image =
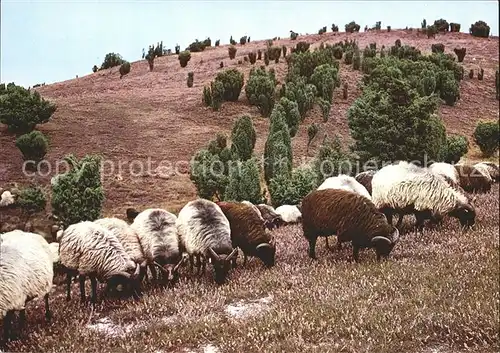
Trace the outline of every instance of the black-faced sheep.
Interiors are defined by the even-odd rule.
[[[462,226],[472,226],[475,222],[475,211],[465,195],[458,190],[448,185],[443,178],[437,176],[426,169],[415,166],[408,167],[405,163],[401,164],[385,166],[374,175],[372,182],[372,201],[386,216],[390,224],[392,224],[392,216],[396,213],[401,215],[414,214],[417,220],[416,227],[422,231],[425,219],[438,220],[448,215],[459,219]],[[396,226],[400,226],[401,217]]]
[[[179,245],[179,240],[176,223],[177,217],[173,214],[163,209],[157,208],[151,208],[140,212],[135,218],[130,227],[138,237],[154,280],[161,279],[164,284],[172,285],[179,279],[179,269],[183,262],[182,254]],[[157,277],[155,267],[159,268],[161,276]]]
[[[479,166],[484,166],[489,173],[493,181],[493,182],[498,183],[500,180],[500,172],[499,165],[492,162],[481,162],[474,165],[474,166],[478,167]]]
[[[315,248],[317,237],[336,235],[340,243],[351,241],[353,248],[353,257],[357,263],[359,260],[359,250],[363,248],[375,248],[378,260],[389,255],[399,238],[399,231],[387,222],[386,218],[375,206],[372,202],[365,197],[351,191],[335,189],[325,189],[323,190],[315,190],[308,194],[302,201],[303,233],[309,244],[309,257],[315,259]]]
[[[93,222],[85,221],[68,226],[62,233],[59,239],[59,253],[61,265],[67,270],[67,300],[70,300],[71,278],[79,274],[81,300],[85,302],[85,277],[87,276],[91,278],[92,293],[91,300],[93,304],[97,301],[97,280],[108,283],[107,289],[116,288],[119,284],[124,288],[124,292],[130,291],[137,300],[142,292],[139,277],[140,266],[133,261],[116,236],[105,228]]]
[[[355,180],[359,182],[362,186],[363,185],[370,195],[372,194],[372,179],[376,171],[370,170],[369,171],[365,171],[360,173],[355,176]]]
[[[339,176],[330,177],[324,180],[324,181],[316,190],[331,189],[340,189],[354,192],[359,194],[365,197],[371,201],[371,196],[367,189],[353,177],[346,175],[337,175]]]
[[[265,221],[266,227],[270,230],[272,230],[281,227],[284,223],[283,219],[281,217],[278,213],[276,213],[273,207],[269,205],[265,204],[258,204],[257,207],[261,213],[261,214]]]
[[[238,250],[232,246],[230,225],[228,220],[218,205],[211,201],[203,199],[197,199],[186,204],[181,210],[178,215],[177,222],[177,228],[182,248],[189,256],[192,269],[193,265],[193,260],[195,256],[198,260],[198,273],[204,273],[206,264],[206,259],[210,258],[214,269],[216,283],[220,284],[224,283],[232,265],[231,259],[236,255]]]
[[[244,255],[244,266],[247,261],[247,256],[254,256],[260,258],[266,267],[272,267],[275,263],[275,252],[276,250],[275,243],[265,228],[263,220],[256,215],[253,209],[249,206],[244,204],[233,202],[218,202],[217,204],[221,209],[229,221],[230,225],[232,244],[234,248],[240,248]]]
[[[459,184],[465,191],[470,192],[476,192],[483,193],[487,192],[491,190],[491,186],[493,181],[489,173],[482,168],[477,168],[471,165],[458,164],[454,166],[457,171],[459,179]]]
[[[10,339],[12,319],[15,311],[20,311],[21,327],[25,322],[25,304],[35,298],[44,298],[45,308],[45,317],[48,322],[51,318],[51,313],[49,307],[49,294],[53,284],[53,265],[56,259],[46,240],[40,235],[17,230],[0,235],[0,314],[4,319],[4,339]]]

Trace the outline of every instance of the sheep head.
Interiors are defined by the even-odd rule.
[[[167,263],[162,266],[158,262],[154,262],[155,266],[157,266],[160,270],[163,275],[162,277],[164,281],[167,285],[172,286],[178,281],[179,277],[179,271],[180,267],[184,264],[187,259],[188,258],[182,257],[181,257],[180,261],[179,261],[175,264]]]
[[[219,255],[210,247],[208,253],[212,262],[214,268],[215,280],[217,284],[221,284],[225,283],[227,275],[232,267],[232,261],[231,263],[232,258],[236,256],[238,252],[238,248],[234,248],[231,253],[227,256],[223,254]]]
[[[396,227],[392,226],[391,233],[387,236],[376,236],[371,239],[372,244],[375,249],[378,260],[381,256],[387,258],[397,242],[399,241],[399,231]]]
[[[256,254],[259,259],[263,261],[264,265],[269,268],[270,267],[274,266],[275,262],[275,253],[276,251],[275,240],[274,238],[268,243],[262,243],[256,246]]]
[[[115,274],[109,277],[107,281],[107,291],[112,291],[119,292],[124,295],[132,295],[135,299],[139,299],[142,293],[140,277],[140,265],[135,263],[135,268],[127,271],[122,271]],[[118,290],[119,285],[123,290]]]
[[[454,210],[449,213],[449,215],[455,218],[458,218],[462,227],[465,228],[470,228],[474,226],[475,222],[476,215],[475,208],[470,204],[465,204],[461,203],[456,206]]]

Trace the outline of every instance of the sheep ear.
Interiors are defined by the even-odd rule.
[[[227,256],[226,260],[230,260],[232,258],[237,254],[238,250],[238,248],[234,248],[232,252]]]

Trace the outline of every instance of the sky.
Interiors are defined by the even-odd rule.
[[[231,35],[238,41],[241,36],[248,35],[253,39],[268,39],[276,36],[288,37],[290,30],[300,33],[317,33],[318,29],[326,25],[329,31],[332,23],[336,23],[342,32],[345,24],[353,20],[363,29],[365,25],[373,26],[377,20],[382,22],[382,29],[389,25],[393,28],[419,27],[423,18],[432,23],[436,19],[443,18],[450,22],[461,23],[461,32],[468,32],[471,23],[481,19],[490,25],[490,35],[499,36],[498,1],[306,1],[167,1],[110,1],[77,1],[73,0],[41,1],[1,0],[1,11],[0,82],[13,82],[26,87],[43,82],[47,84],[62,81],[89,74],[94,64],[100,66],[107,52],[120,53],[124,59],[132,62],[141,59],[142,49],[163,40],[164,47],[173,49],[177,43],[184,49],[196,39],[202,40],[209,36],[212,40],[221,39],[221,44],[227,44]]]

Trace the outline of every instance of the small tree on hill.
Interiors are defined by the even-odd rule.
[[[131,67],[130,63],[126,61],[120,67],[119,71],[120,75],[120,79],[125,75],[129,73],[131,68]]]
[[[83,221],[92,221],[98,219],[101,215],[102,206],[104,201],[104,193],[101,181],[101,157],[94,155],[87,155],[78,161],[75,156],[69,155],[65,159],[69,164],[71,168],[68,172],[58,175],[55,183],[52,187],[52,208],[54,213],[63,223],[64,227]]]
[[[20,207],[27,216],[28,218],[32,215],[39,212],[43,211],[45,209],[47,201],[46,196],[44,192],[40,187],[36,186],[29,186],[21,189],[16,200],[16,205]]]
[[[260,182],[259,170],[257,162],[255,158],[251,158],[245,161],[236,161],[230,163],[230,168],[228,186],[227,186],[224,198],[228,201],[241,201],[246,200],[251,202],[254,204],[258,204],[262,202],[262,192]]]
[[[287,125],[281,109],[273,109],[270,118],[270,124],[268,136],[265,144],[264,155],[264,171],[265,179],[267,183],[275,176],[279,174],[284,174],[289,178],[292,166],[292,156],[291,139]]]
[[[122,58],[120,54],[111,52],[111,53],[106,54],[106,55],[103,62],[101,66],[101,69],[106,69],[118,66],[124,63],[124,59]]]
[[[21,134],[31,132],[37,124],[43,124],[49,121],[52,115],[57,110],[56,105],[42,98],[37,91],[28,90],[23,87],[13,84],[9,84],[6,88],[0,91],[0,122],[8,126],[9,131]]]
[[[179,60],[180,66],[184,68],[185,67],[186,67],[191,58],[191,53],[188,51],[184,51],[180,53],[179,54],[178,58]]]
[[[446,143],[443,147],[442,158],[444,162],[454,164],[458,163],[462,156],[466,155],[468,151],[468,142],[466,137],[462,135],[456,135],[452,136],[447,136]]]
[[[478,21],[471,25],[469,32],[472,36],[488,38],[490,33],[490,26],[488,26],[486,22],[482,21]]]
[[[234,159],[245,161],[251,158],[256,141],[256,134],[251,117],[248,115],[244,115],[237,119],[233,126],[231,137],[232,144],[231,145],[231,151]]]
[[[474,139],[476,143],[485,157],[489,157],[493,155],[499,148],[499,141],[500,137],[499,132],[499,124],[498,120],[496,121],[480,121],[477,125],[473,134]]]
[[[290,177],[287,177],[286,174],[280,174],[271,179],[269,186],[269,191],[271,198],[271,202],[274,207],[278,207],[285,204],[292,205],[299,204],[306,195],[317,187],[316,181],[317,177],[313,170],[308,167],[303,168],[297,168],[292,171]]]
[[[19,136],[16,140],[16,146],[21,152],[25,161],[33,161],[35,165],[43,159],[47,152],[48,146],[48,141],[42,132],[38,131],[32,131],[32,132]]]

